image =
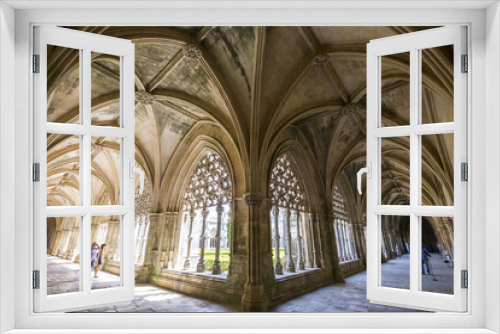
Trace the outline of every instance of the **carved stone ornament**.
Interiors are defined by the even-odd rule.
[[[138,91],[135,93],[135,97],[136,101],[140,102],[146,105],[150,105],[154,103],[156,100],[156,98],[151,94],[147,92],[143,91]]]
[[[184,195],[184,201],[183,210],[187,211],[221,205],[229,203],[232,199],[232,181],[226,164],[217,153],[207,152],[198,163],[195,170],[191,176]]]
[[[320,68],[324,66],[327,62],[328,61],[328,57],[324,55],[319,55],[315,57],[312,62],[312,67],[315,68]]]
[[[337,219],[349,220],[349,215],[345,207],[345,204],[344,199],[340,191],[336,185],[334,189],[333,204],[332,202],[334,215]]]
[[[342,113],[345,115],[353,114],[357,113],[358,109],[359,108],[355,105],[348,104],[350,105],[346,105],[341,108]]]
[[[186,44],[183,49],[184,55],[186,58],[196,60],[202,58],[202,53],[200,49],[195,45],[191,44]]]
[[[301,211],[305,211],[304,202],[304,196],[300,186],[299,186],[297,178],[292,170],[290,162],[286,154],[284,154],[278,157],[271,172],[271,176],[269,186],[269,193],[272,203],[280,207],[285,207]]]

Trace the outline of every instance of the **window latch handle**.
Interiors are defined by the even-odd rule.
[[[367,167],[361,168],[357,173],[357,188],[360,195],[362,194],[361,186],[362,174],[366,173],[367,174],[367,178],[371,178],[371,162],[367,162]]]
[[[135,163],[136,162],[132,161],[129,164],[129,176],[132,180],[134,178],[134,174],[136,173],[139,174],[139,179],[140,183],[139,190],[139,194],[141,195],[143,194],[144,186],[145,175],[144,171],[138,168],[134,167]]]

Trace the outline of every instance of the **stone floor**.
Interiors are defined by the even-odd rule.
[[[47,289],[48,295],[60,294],[70,292],[75,292],[79,291],[79,279],[80,267],[79,263],[76,263],[54,256],[47,255]],[[116,287],[120,285],[120,277],[100,270],[97,278],[93,277],[94,273],[92,270],[92,276],[91,280],[92,284],[91,290],[110,288],[111,287]]]
[[[372,304],[366,298],[366,271],[347,277],[344,283],[337,283],[321,288],[302,296],[292,299],[272,308],[269,312],[419,312],[416,310]],[[137,284],[135,290],[135,299],[129,303],[118,305],[85,310],[79,312],[198,312],[236,312],[237,309],[147,284]],[[424,291],[447,293],[453,293],[453,268],[449,268],[438,253],[432,253],[432,264],[434,276],[424,275],[422,284]],[[408,285],[409,255],[404,255],[382,265],[384,276],[383,281],[386,285],[403,288]],[[58,281],[52,281],[52,286],[65,282],[63,277],[65,269],[67,277],[75,277],[74,269],[78,270],[78,264],[51,256],[50,261],[53,265],[49,265],[49,277],[57,277]],[[92,280],[93,288],[102,288],[116,286],[118,276],[100,271],[98,280]],[[50,272],[54,270],[58,272]]]
[[[336,283],[316,290],[312,292],[285,302],[271,309],[272,312],[420,312],[416,310],[373,304],[366,298],[366,271],[346,278],[344,283]],[[423,275],[422,286],[424,291],[446,293],[453,293],[453,268],[449,268],[439,253],[431,253],[431,260],[435,281],[433,281],[431,275]],[[398,288],[409,288],[409,255],[407,254],[401,257],[391,260],[386,263],[382,264],[382,285]]]

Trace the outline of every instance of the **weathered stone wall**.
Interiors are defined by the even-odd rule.
[[[360,259],[351,261],[348,262],[340,263],[339,266],[340,271],[344,278],[355,274],[365,270],[366,269],[364,264],[363,263]]]

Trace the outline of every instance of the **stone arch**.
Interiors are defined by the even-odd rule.
[[[179,212],[181,208],[183,192],[188,182],[188,178],[193,171],[200,157],[207,151],[213,151],[222,157],[226,162],[232,178],[233,190],[234,197],[242,197],[244,193],[245,177],[245,171],[239,153],[236,146],[230,137],[223,132],[221,135],[221,128],[212,123],[206,122],[202,122],[194,128],[188,133],[183,141],[176,150],[166,171],[162,178],[160,189],[160,193],[163,199],[161,203],[161,211]],[[168,184],[167,180],[175,180],[174,184]]]

